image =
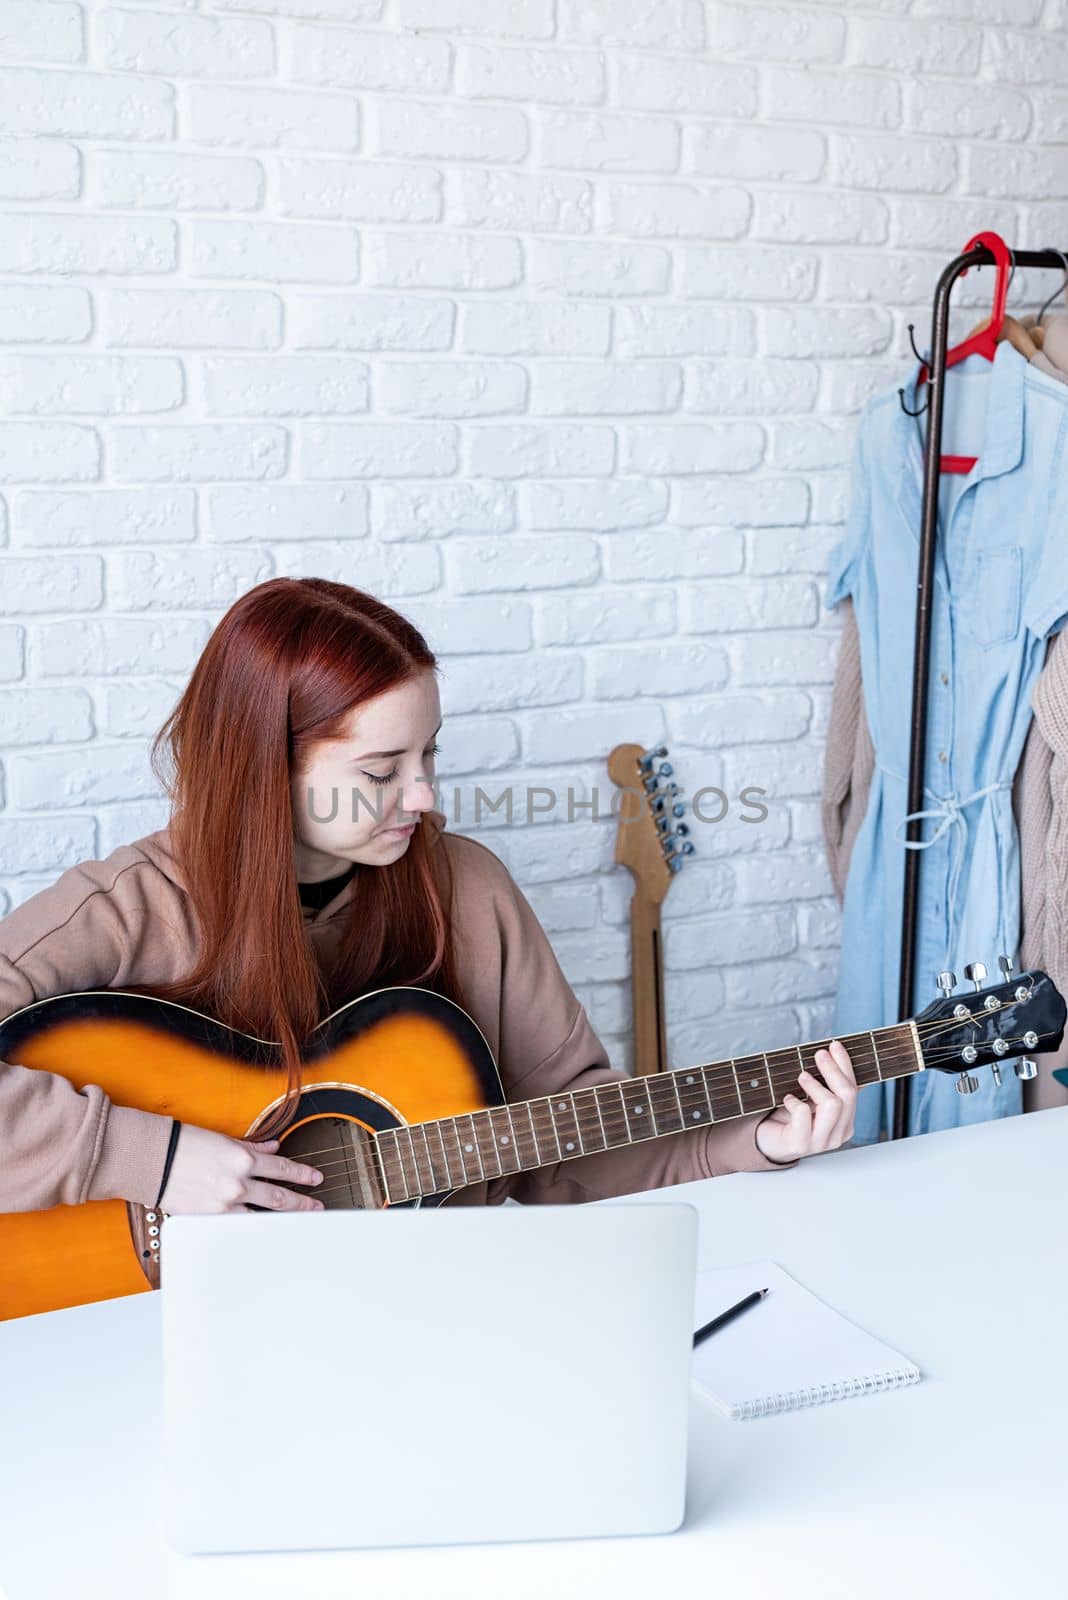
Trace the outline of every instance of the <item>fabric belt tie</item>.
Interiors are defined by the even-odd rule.
[[[952,795],[940,799],[937,806],[906,814],[896,827],[894,836],[906,849],[919,850],[925,849],[937,842],[951,827],[956,829],[955,838],[956,845],[951,863],[947,893],[949,917],[949,948],[946,958],[947,963],[951,959],[955,943],[957,920],[957,894],[967,843],[968,829],[964,808],[992,793],[1012,788],[1010,780],[990,784],[963,798]],[[926,840],[904,840],[900,832],[912,820],[921,820],[926,818],[941,818],[939,824]]]

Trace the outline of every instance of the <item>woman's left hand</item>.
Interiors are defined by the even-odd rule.
[[[783,1103],[758,1124],[755,1136],[757,1147],[771,1161],[786,1162],[837,1148],[853,1135],[857,1086],[849,1053],[840,1041],[832,1040],[829,1048],[816,1051],[814,1062],[821,1072],[824,1083],[807,1070],[800,1071],[798,1081],[808,1097],[807,1101],[788,1094]]]

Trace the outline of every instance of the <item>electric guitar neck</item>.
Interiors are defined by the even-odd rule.
[[[644,750],[637,744],[619,744],[608,754],[608,775],[622,792],[615,850],[616,863],[629,867],[635,882],[630,904],[631,978],[633,1008],[634,1076],[645,1076],[667,1071],[668,1065],[664,991],[664,972],[660,908],[672,882],[694,850],[684,812],[680,786],[673,780],[673,766],[663,758],[669,754],[665,745]]]

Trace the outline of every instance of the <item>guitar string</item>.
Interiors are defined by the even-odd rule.
[[[454,1123],[463,1118],[480,1116],[488,1119],[488,1114],[492,1112],[507,1116],[509,1107],[514,1112],[525,1106],[533,1106],[532,1117],[550,1118],[553,1128],[557,1125],[551,1109],[551,1102],[556,1099],[577,1099],[581,1096],[593,1096],[600,1090],[611,1091],[629,1084],[642,1082],[640,1076],[589,1086],[573,1091],[564,1090],[532,1100],[506,1102],[502,1106],[485,1107],[419,1123],[405,1123],[399,1128],[382,1129],[382,1133],[402,1133],[408,1129],[434,1126],[439,1122]],[[725,1088],[709,1085],[710,1093],[707,1097],[704,1089],[679,1083],[674,1091],[669,1092],[672,1100],[676,1091],[688,1110],[704,1107],[711,1101],[714,1109],[708,1122],[730,1120],[719,1114],[729,1112],[735,1118],[771,1108],[757,1107],[752,1113],[739,1109],[739,1101],[746,1091],[732,1087]],[[589,1119],[609,1117],[618,1120],[625,1113],[622,1105],[602,1104],[597,1099],[568,1108],[581,1136],[582,1130],[580,1119],[584,1116]],[[772,1085],[776,1095],[798,1079],[796,1068],[793,1076],[771,1073]],[[309,1161],[317,1155],[337,1156],[337,1146],[333,1145],[305,1152],[291,1159]],[[901,1056],[899,1061],[886,1061],[887,1066],[898,1065],[902,1060],[914,1061],[914,1056]],[[761,1068],[760,1087],[765,1088],[768,1076]],[[540,1136],[550,1137],[552,1129],[536,1129]],[[659,1093],[669,1093],[666,1085],[658,1084]],[[659,1080],[666,1075],[651,1075]],[[670,1100],[668,1108],[662,1108],[661,1114],[670,1109]],[[632,1107],[627,1107],[632,1115],[636,1114]],[[656,1111],[655,1106],[652,1113],[655,1119]],[[880,1081],[872,1078],[871,1083]],[[566,1128],[560,1130],[566,1135]],[[530,1136],[524,1131],[523,1137]]]
[[[422,1165],[420,1161],[420,1154],[413,1140],[411,1144],[411,1155],[403,1151],[398,1145],[388,1158],[383,1149],[383,1162],[391,1158],[401,1168],[400,1177],[405,1178],[405,1164],[414,1164],[414,1170],[420,1189],[423,1181],[423,1166],[425,1165],[432,1182],[436,1179],[435,1161],[438,1167],[442,1166],[441,1157],[425,1147],[421,1154]],[[580,1150],[576,1155],[603,1153],[606,1149],[625,1148],[633,1144],[651,1142],[655,1139],[686,1131],[694,1131],[699,1126],[706,1127],[714,1125],[718,1115],[714,1112],[712,1117],[703,1122],[694,1121],[677,1128],[660,1130],[636,1140],[622,1140],[617,1143],[611,1143],[592,1150]],[[549,1136],[547,1131],[535,1128],[533,1134],[525,1129],[522,1134],[516,1136],[512,1147],[522,1158],[521,1139],[533,1142],[535,1151],[540,1157],[539,1142],[541,1138]],[[440,1187],[424,1191],[428,1195],[440,1192],[447,1188],[464,1187],[471,1183],[486,1181],[484,1171],[478,1178],[464,1178],[463,1182],[458,1184],[452,1179],[450,1168],[444,1167],[449,1181]],[[321,1164],[319,1169],[325,1173],[330,1169],[337,1166],[347,1166],[356,1155],[355,1151],[337,1158],[335,1147],[331,1147],[329,1152],[335,1159]],[[301,1191],[320,1198],[325,1194],[338,1192],[333,1179],[327,1179],[327,1185],[312,1189],[307,1186],[298,1186]],[[704,1099],[703,1092],[699,1095],[684,1086],[684,1094],[679,1098],[686,1101],[686,1109],[701,1109],[700,1101]],[[514,1175],[522,1171],[537,1170],[528,1166],[503,1167],[499,1173],[494,1172],[489,1175],[491,1179]],[[763,1107],[757,1108],[757,1112],[746,1112],[733,1109],[738,1097],[732,1094],[730,1101],[732,1109],[730,1117],[718,1119],[722,1121],[735,1120],[746,1115],[758,1114]],[[618,1118],[623,1114],[621,1106],[614,1108],[605,1108],[613,1122],[613,1133],[619,1125]],[[429,1124],[406,1124],[400,1129],[382,1130],[386,1132],[414,1132],[415,1128],[433,1126]],[[492,1158],[493,1151],[483,1148],[476,1136],[476,1146],[478,1157],[486,1156]],[[576,1132],[581,1144],[583,1131],[576,1117]],[[488,1108],[499,1112],[507,1112],[507,1106]],[[539,1160],[538,1165],[549,1165],[556,1164],[551,1159],[544,1163]],[[586,1128],[587,1135],[594,1133],[596,1129]],[[629,1124],[625,1119],[622,1126],[629,1129]],[[499,1147],[495,1144],[493,1148],[499,1156]],[[569,1158],[559,1154],[558,1161]],[[391,1175],[386,1172],[387,1182]],[[480,1113],[468,1113],[467,1115],[476,1115]],[[497,1130],[490,1128],[495,1135]],[[456,1158],[452,1155],[450,1161]],[[577,1092],[591,1092],[591,1090]]]
[[[721,1096],[724,1110],[738,1099],[738,1092],[733,1081],[739,1062],[753,1063],[751,1069],[764,1081],[770,1076],[775,1091],[796,1082],[799,1070],[793,1063],[772,1064],[765,1058],[807,1049],[812,1050],[823,1047],[818,1040],[801,1046],[786,1047],[764,1054],[740,1056],[730,1062],[718,1062],[689,1069],[685,1067],[666,1073],[649,1075],[652,1081],[661,1084],[668,1078],[676,1079],[692,1070],[694,1075],[712,1071],[729,1076],[729,1081],[705,1085],[713,1095]],[[880,1052],[864,1036],[856,1035],[863,1042],[853,1051],[863,1066],[896,1067],[904,1062],[914,1066],[914,1053],[903,1039],[885,1044]],[[617,1088],[614,1083],[591,1085],[573,1091],[563,1090],[530,1100],[505,1103],[517,1107],[570,1096],[593,1095],[599,1090]],[[966,1019],[955,1019],[951,1022],[926,1025],[925,1032],[950,1031],[965,1024]],[[484,1115],[490,1110],[501,1110],[505,1108],[481,1107],[472,1112],[457,1114],[461,1116]],[[334,1154],[335,1146],[307,1152],[307,1159],[319,1154]],[[455,1115],[432,1120],[427,1124],[403,1124],[409,1126],[432,1125],[434,1121],[456,1121]],[[959,1055],[959,1050],[946,1046],[943,1051],[946,1059]],[[640,1082],[642,1078],[632,1076],[619,1080],[619,1084]],[[598,1103],[577,1107],[578,1112],[593,1111]],[[618,1108],[602,1105],[599,1110],[618,1115]],[[938,1061],[931,1059],[932,1052],[925,1052],[925,1058],[937,1069]],[[868,1062],[863,1054],[873,1050],[873,1059]],[[676,1081],[676,1087],[681,1090],[688,1087]],[[701,1088],[700,1098],[704,1098],[706,1088]],[[963,1072],[968,1068],[966,1063],[959,1068]],[[314,1085],[308,1085],[309,1092],[314,1092]],[[985,1017],[996,1013],[979,1013]],[[744,1111],[734,1115],[746,1115]],[[1023,1035],[1018,1041],[1023,1044]],[[877,1077],[872,1083],[880,1081]]]
[[[690,1072],[697,1073],[720,1072],[733,1074],[739,1062],[753,1062],[756,1070],[766,1073],[771,1065],[770,1058],[802,1051],[810,1052],[809,1060],[814,1060],[814,1052],[830,1046],[829,1039],[804,1041],[797,1045],[777,1047],[769,1052],[747,1052],[735,1057],[673,1069],[669,1072],[648,1075],[660,1079]],[[870,1049],[875,1052],[875,1062],[880,1065],[886,1060],[893,1062],[896,1051],[899,1059],[913,1060],[914,1052],[910,1047],[911,1040],[894,1039],[885,1041],[881,1049],[875,1044],[873,1034],[888,1033],[910,1026],[907,1021],[884,1028],[863,1031],[842,1037],[857,1039],[856,1054]],[[999,1014],[984,1009],[965,1018],[941,1018],[922,1025],[917,1019],[911,1019],[920,1038],[940,1032],[950,1032]],[[793,1065],[782,1064],[774,1067],[773,1072],[787,1072],[789,1082],[793,1074]],[[587,1088],[559,1093],[587,1093],[602,1085],[592,1085]],[[955,1047],[945,1047],[950,1055],[959,1053]],[[553,1095],[535,1098],[553,1099]],[[528,1102],[511,1102],[518,1105]],[[966,1070],[967,1063],[960,1070]]]
[[[406,1194],[387,1204],[385,1208],[417,1198],[428,1198],[436,1194],[463,1188],[484,1181],[494,1181],[503,1177],[516,1176],[543,1166],[554,1165],[560,1160],[579,1159],[584,1155],[603,1153],[606,1149],[627,1148],[639,1143],[651,1143],[658,1139],[715,1125],[714,1119],[708,1118],[702,1123],[694,1122],[672,1129],[664,1129],[637,1140],[622,1140],[619,1144],[602,1146],[598,1149],[576,1151],[570,1156],[561,1156],[544,1162],[540,1160],[532,1167],[525,1164],[518,1167],[502,1167],[500,1172],[482,1170],[477,1177],[465,1177],[459,1183],[451,1178],[451,1169],[446,1169],[447,1182],[436,1185],[436,1171],[427,1148],[422,1153],[422,1161],[429,1171],[434,1187],[423,1189],[424,1175],[413,1140],[411,1158],[397,1147],[393,1158],[400,1171],[399,1175],[407,1191],[411,1187],[407,1181],[405,1162],[413,1166],[417,1182],[415,1194]],[[318,1187],[297,1186],[298,1190],[320,1200],[340,1195],[350,1199],[354,1196],[351,1182],[338,1182],[336,1178],[328,1178]],[[476,1141],[480,1164],[483,1153],[492,1160],[492,1154]],[[326,1162],[319,1169],[325,1172],[333,1165],[348,1165],[347,1160],[340,1163]],[[393,1174],[385,1170],[386,1157],[383,1152],[383,1171],[388,1185]],[[747,1113],[733,1111],[733,1117],[722,1120],[736,1120]],[[413,1130],[422,1124],[411,1124],[402,1131]],[[512,1148],[522,1155],[518,1139]],[[538,1139],[534,1139],[535,1150],[539,1155]],[[441,1167],[441,1159],[437,1157],[437,1166]],[[581,1143],[581,1129],[579,1135]]]
[[[912,1023],[921,1038],[940,1032],[950,1032],[998,1014],[985,1008],[964,1018],[940,1018],[924,1024],[917,1019],[908,1019],[901,1023],[841,1036],[843,1040],[851,1037],[858,1041],[854,1053],[870,1049],[875,1052],[876,1062],[881,1066],[883,1059],[892,1059],[894,1051],[904,1050],[904,1058],[912,1061],[914,1053],[910,1047],[911,1041],[898,1038],[884,1041],[881,1055],[874,1034],[890,1034]],[[704,1063],[699,1063],[648,1076],[661,1079],[684,1073],[733,1072],[740,1062],[753,1062],[756,1069],[767,1073],[771,1066],[770,1058],[790,1054],[804,1050],[809,1052],[814,1066],[814,1053],[829,1046],[835,1036],[829,1038],[802,1042],[796,1045],[777,1047],[767,1052],[747,1052],[735,1057]],[[785,1071],[792,1076],[794,1066],[785,1064],[774,1068],[775,1072]],[[587,1093],[600,1086],[594,1085],[575,1091],[558,1091],[562,1093]],[[950,1055],[957,1053],[954,1047],[947,1047]],[[306,1086],[308,1092],[315,1089],[314,1083]],[[548,1100],[555,1096],[535,1097]],[[511,1102],[518,1105],[527,1102]]]
[[[706,1109],[711,1102],[712,1112],[706,1125],[715,1121],[722,1122],[776,1108],[783,1102],[777,1097],[797,1084],[797,1069],[771,1072],[771,1085],[776,1098],[774,1107],[756,1106],[751,1111],[744,1108],[745,1092],[754,1092],[752,1079],[745,1087],[741,1085],[709,1086],[710,1094],[702,1087],[679,1084],[676,1089],[687,1110]],[[618,1081],[592,1085],[573,1091],[562,1090],[553,1095],[539,1097],[535,1100],[506,1102],[501,1106],[485,1107],[424,1122],[402,1124],[398,1127],[379,1130],[384,1134],[392,1133],[402,1135],[418,1127],[430,1128],[440,1123],[455,1123],[466,1117],[482,1117],[490,1122],[490,1131],[494,1136],[499,1131],[492,1127],[489,1113],[507,1117],[510,1111],[522,1113],[522,1108],[532,1106],[532,1117],[549,1118],[550,1126],[534,1129],[539,1137],[551,1137],[554,1128],[566,1134],[567,1130],[558,1124],[549,1103],[557,1097],[577,1100],[581,1096],[595,1096],[599,1090],[617,1090],[628,1084],[641,1082],[641,1078],[630,1077]],[[635,1114],[631,1107],[612,1103],[610,1098],[603,1102],[596,1099],[567,1107],[581,1139],[583,1130],[581,1118],[585,1117],[590,1125],[585,1132],[593,1132],[599,1121],[609,1117],[616,1125],[626,1113]],[[308,1151],[291,1159],[310,1161],[318,1155],[337,1157],[337,1146],[333,1145]],[[910,1053],[895,1058],[884,1053],[878,1064],[888,1069],[907,1061],[911,1067],[915,1060]],[[911,1074],[884,1072],[882,1079],[874,1077],[857,1087],[869,1087],[881,1081],[892,1081]],[[768,1074],[761,1072],[759,1083],[761,1090],[766,1086]],[[669,1114],[673,1109],[669,1103],[660,1109],[660,1115]],[[398,1148],[397,1158],[407,1162],[408,1156]],[[529,1131],[524,1129],[518,1137],[530,1138]],[[660,1093],[666,1093],[666,1086],[658,1086]],[[948,1051],[947,1055],[956,1057],[957,1051]],[[695,1118],[688,1126],[699,1126]],[[802,1097],[803,1091],[798,1090],[798,1098]],[[862,1065],[876,1065],[873,1061]],[[665,1075],[651,1075],[658,1079]],[[658,1109],[654,1107],[654,1119]],[[938,1062],[932,1066],[937,1070]]]

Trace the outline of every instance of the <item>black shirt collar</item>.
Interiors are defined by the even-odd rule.
[[[351,863],[345,870],[331,878],[316,882],[298,882],[299,895],[302,906],[310,907],[314,910],[319,910],[335,897],[354,874],[356,869],[356,863]]]

